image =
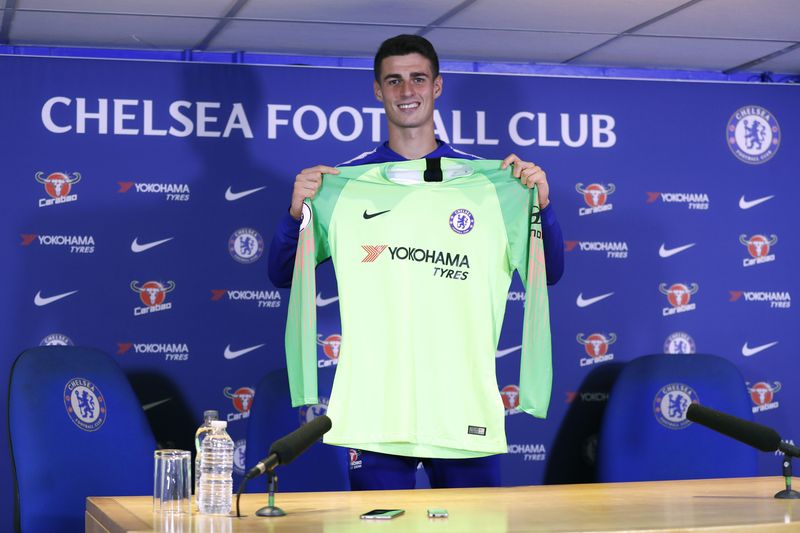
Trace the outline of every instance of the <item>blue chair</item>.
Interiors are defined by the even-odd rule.
[[[295,430],[315,416],[325,414],[325,406],[293,408],[290,401],[288,378],[286,369],[279,369],[268,374],[257,384],[248,422],[245,458],[246,470],[250,469],[260,460],[267,456],[270,446],[274,441]],[[276,472],[279,479],[277,492],[312,491],[349,491],[349,480],[348,476],[349,458],[347,449],[317,442],[288,465],[277,467]],[[250,481],[249,490],[263,491],[262,479]]]
[[[143,411],[122,370],[110,356],[98,350],[69,346],[46,346],[26,350],[16,360],[11,371],[9,388],[8,419],[13,469],[15,476],[15,529],[24,533],[84,531],[85,498],[89,496],[138,495],[153,494],[153,455],[156,443]]]
[[[681,355],[657,354],[631,360],[622,371],[612,389],[601,427],[598,445],[598,481],[605,482],[738,477],[758,475],[757,450],[685,419],[686,410],[691,403],[696,402],[747,420],[752,420],[752,407],[744,379],[735,365],[722,357],[701,354]]]

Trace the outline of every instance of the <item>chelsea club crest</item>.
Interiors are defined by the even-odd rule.
[[[655,396],[653,406],[654,414],[658,422],[666,428],[674,430],[684,429],[690,425],[692,422],[686,419],[686,413],[689,406],[693,403],[699,403],[699,398],[696,392],[690,386],[680,383],[672,383],[663,386]]]
[[[453,211],[449,218],[449,224],[452,230],[457,233],[462,235],[468,233],[473,229],[475,222],[474,216],[469,210],[461,208]]]
[[[742,161],[749,164],[759,164],[764,163],[773,157],[778,151],[781,140],[781,131],[778,123],[774,115],[764,108],[754,105],[741,107],[729,119],[726,130],[727,143],[733,154]]]
[[[89,380],[82,378],[73,378],[66,385],[64,391],[64,402],[67,413],[72,422],[82,430],[90,432],[95,431],[101,427],[107,418],[107,409],[104,397],[98,387]]]

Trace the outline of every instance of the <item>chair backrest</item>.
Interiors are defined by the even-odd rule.
[[[89,496],[134,495],[153,494],[153,455],[156,443],[141,407],[122,370],[110,356],[98,350],[69,346],[46,346],[26,350],[17,358],[11,371],[9,388],[8,419],[13,468],[15,473],[15,528],[25,533],[79,531],[84,529],[85,498]]]
[[[250,469],[260,460],[266,457],[271,445],[274,441],[295,430],[318,415],[325,414],[326,407],[322,405],[293,408],[290,399],[288,379],[286,369],[279,369],[264,376],[256,387],[248,423],[245,457],[246,470]],[[279,492],[305,491],[342,491],[349,490],[348,468],[349,458],[347,449],[317,442],[288,465],[280,466],[276,471],[279,479],[278,488]],[[259,482],[259,490],[263,491],[259,481],[250,481],[251,486]]]
[[[598,480],[604,482],[756,476],[758,472],[757,450],[685,419],[686,411],[690,403],[699,403],[747,420],[752,420],[751,403],[744,380],[736,366],[724,358],[705,354],[675,355],[657,354],[631,360],[622,371],[611,391],[600,432],[598,446]]]

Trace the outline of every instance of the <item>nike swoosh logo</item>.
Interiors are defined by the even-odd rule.
[[[323,298],[321,293],[317,293],[316,300],[316,307],[323,307],[335,302],[339,299],[339,296],[335,296],[330,298]]]
[[[744,195],[741,195],[739,202],[739,207],[744,210],[749,209],[760,204],[765,202],[775,197],[771,195],[753,200],[747,201]]]
[[[48,297],[42,297],[40,291],[35,294],[34,302],[36,306],[45,306],[52,303],[72,295],[78,292],[78,290],[68,292]]]
[[[506,349],[501,350],[497,350],[496,354],[496,358],[500,358],[519,350],[522,348],[522,344],[514,347]]]
[[[391,210],[387,210],[374,213],[368,213],[366,209],[363,214],[363,217],[365,220],[370,219],[389,212]]]
[[[225,193],[225,199],[228,201],[235,201],[257,192],[261,190],[266,188],[266,186],[262,186],[257,188],[246,190],[239,192],[233,192],[229,186]]]
[[[229,360],[234,359],[241,356],[265,346],[265,344],[258,344],[260,345],[253,346],[239,350],[231,350],[230,345],[227,345],[224,352],[224,357]]]
[[[743,356],[748,357],[754,355],[770,348],[778,344],[778,340],[770,343],[759,346],[753,347],[749,347],[747,341],[743,346],[741,351]]]
[[[577,306],[583,308],[591,305],[611,296],[615,293],[611,292],[602,295],[590,298],[584,299],[582,293],[579,293],[576,302]]]
[[[131,251],[135,253],[140,253],[160,245],[174,239],[174,237],[172,237],[160,240],[142,244],[138,243],[138,236],[131,242]]]
[[[659,249],[659,256],[662,258],[667,258],[686,250],[696,245],[696,243],[692,243],[685,245],[669,249],[662,243]]]
[[[170,401],[173,398],[167,398],[154,402],[142,405],[142,410],[147,411],[157,406],[165,403]]]

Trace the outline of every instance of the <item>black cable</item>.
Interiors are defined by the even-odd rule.
[[[236,513],[237,519],[241,517],[239,505],[239,500],[247,481],[246,479],[241,482],[237,491],[236,498]]]

